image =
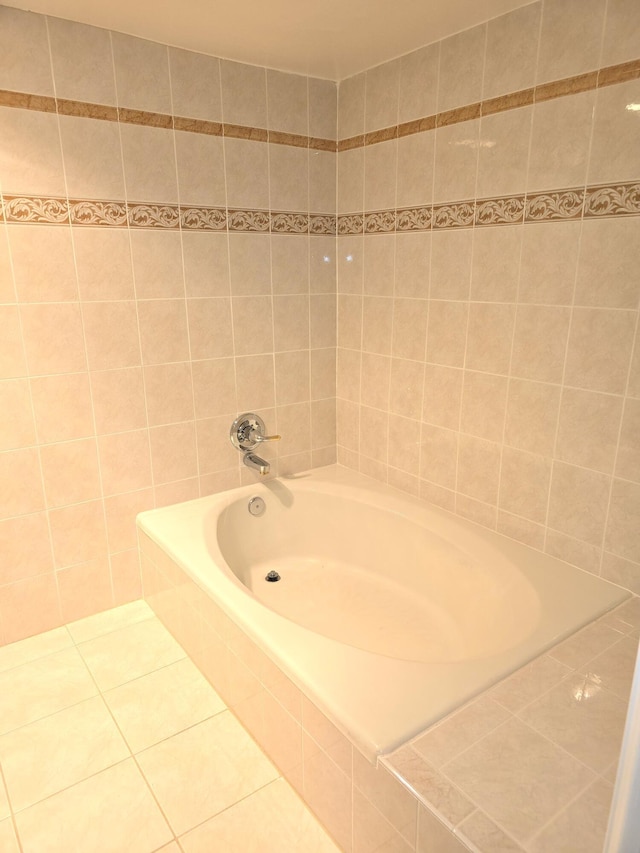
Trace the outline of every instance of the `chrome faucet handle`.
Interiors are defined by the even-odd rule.
[[[238,449],[242,451],[248,451],[254,449],[258,444],[271,441],[276,441],[281,439],[281,435],[265,435],[265,424],[261,417],[253,413],[245,413],[238,416],[231,425],[230,434],[230,439],[233,445]]]

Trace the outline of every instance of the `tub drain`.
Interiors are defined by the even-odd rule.
[[[268,572],[269,573],[265,576],[265,580],[268,582],[275,582],[279,581],[282,577],[274,570],[272,570]]]

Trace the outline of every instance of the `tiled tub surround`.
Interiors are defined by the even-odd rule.
[[[224,61],[65,21],[0,7],[0,86],[6,106],[0,107],[0,182],[3,216],[0,226],[0,400],[0,645],[141,596],[134,518],[139,511],[232,487],[252,476],[228,441],[229,425],[240,410],[258,410],[271,430],[284,436],[278,447],[266,449],[275,471],[298,470],[335,461],[335,190],[336,84]],[[208,132],[224,125],[224,136]]]
[[[531,5],[339,83],[338,136],[338,461],[638,592],[640,588],[640,338],[638,333],[640,222],[640,113],[631,107],[639,102],[640,10],[633,2],[551,2]]]
[[[145,534],[139,534],[145,596],[153,610],[346,853],[373,853],[382,849],[408,853],[462,853],[468,849],[485,853],[559,850],[563,849],[599,853],[603,841],[640,631],[640,608],[636,597],[555,647],[401,749],[379,760],[375,768],[183,570]]]
[[[3,853],[61,853],[65,851],[126,851],[130,853],[204,853],[211,850],[312,851],[316,853],[337,853],[337,848],[157,618],[145,602],[139,600],[0,648],[0,683],[3,697],[11,695],[11,701],[0,704],[0,848]]]

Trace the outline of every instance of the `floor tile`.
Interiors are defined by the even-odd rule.
[[[8,818],[4,820],[0,820],[0,850],[4,853],[19,853],[19,848],[11,819]]]
[[[104,696],[122,731],[134,754],[226,709],[225,704],[191,661],[186,658],[175,663],[108,691]]]
[[[571,676],[538,700],[519,713],[520,718],[537,731],[598,772],[605,771],[619,753],[627,710],[626,702],[600,686],[597,679],[576,674]]]
[[[79,644],[78,648],[102,691],[108,690],[186,657],[185,652],[164,627],[155,617],[123,628],[101,637]]]
[[[24,853],[59,853],[64,850],[92,853],[150,853],[173,839],[167,824],[133,760],[129,759],[81,782],[19,813],[15,818]]]
[[[94,697],[0,737],[0,760],[15,813],[128,757],[130,753],[101,697]]]
[[[511,719],[442,768],[445,775],[511,835],[520,842],[528,839],[595,778],[594,774],[575,759],[517,719]]]
[[[555,819],[539,834],[528,848],[533,853],[549,853],[549,851],[565,851],[574,850],[583,853],[602,853],[608,822],[608,818],[613,790],[613,786],[602,780],[598,780],[570,806]]]
[[[112,632],[122,628],[154,617],[153,612],[145,600],[139,600],[69,623],[67,627],[73,639],[77,644]]]
[[[96,686],[76,648],[69,648],[19,666],[0,674],[0,696],[10,698],[0,704],[0,735],[4,733],[75,704],[98,693]]]
[[[278,779],[257,791],[182,837],[179,841],[186,853],[210,853],[214,851],[236,851],[244,853],[296,853],[339,853],[339,850],[287,783],[283,779]]]
[[[63,649],[73,647],[73,642],[65,626],[4,646],[0,648],[0,672],[1,672]]]
[[[628,701],[632,684],[636,660],[638,653],[638,641],[630,637],[625,637],[592,660],[582,672],[598,678],[603,687],[609,689],[621,698]]]
[[[157,850],[156,853],[183,853],[177,843],[174,841],[169,844],[162,847]]]
[[[225,711],[137,755],[137,760],[176,834],[184,833],[276,778],[278,773],[254,742],[229,711]]]

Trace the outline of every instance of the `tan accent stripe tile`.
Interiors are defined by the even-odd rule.
[[[398,132],[398,126],[393,126],[391,127],[385,128],[370,132],[365,134],[364,143],[366,146],[391,140],[397,138]]]
[[[360,135],[353,137],[338,141],[338,151],[340,152],[360,148],[365,145],[365,135]]]
[[[482,102],[482,115],[486,116],[534,104],[534,87],[528,89],[517,91],[509,94],[486,100]]]
[[[446,111],[438,114],[436,124],[437,127],[442,127],[478,118],[481,116],[482,106],[481,102],[472,104]]]
[[[268,142],[268,132],[266,129],[249,127],[225,123],[223,126],[223,136],[228,137],[253,141]]]
[[[121,122],[152,127],[158,128],[171,129],[173,126],[173,116],[166,114],[149,112],[124,108],[118,108],[119,119]]]
[[[402,137],[418,133],[432,130],[436,128],[436,123],[437,117],[435,114],[423,118],[403,123],[398,126],[398,136]]]
[[[598,73],[598,79],[597,86],[601,87],[640,78],[640,59],[635,60],[601,69]]]
[[[0,106],[19,108],[43,112],[56,113],[56,103],[55,98],[51,97],[34,95],[6,90],[0,90]]]
[[[309,148],[316,150],[337,153],[338,143],[334,140],[326,139],[310,137],[309,140]]]
[[[219,136],[223,136],[223,127],[221,123],[212,121],[175,116],[173,120],[174,129],[177,130],[206,135]]]
[[[103,105],[64,99],[57,99],[57,105],[58,113],[62,115],[87,118],[110,121],[118,121],[118,109],[107,105]]]
[[[306,136],[277,131],[269,130],[268,133],[268,143],[292,146],[292,147],[307,148],[309,147],[309,138]]]
[[[595,89],[597,85],[598,73],[599,72],[595,71],[584,74],[571,77],[541,85],[535,87],[535,103],[554,99],[568,95],[589,91]]]

